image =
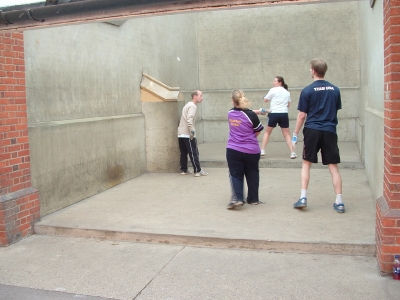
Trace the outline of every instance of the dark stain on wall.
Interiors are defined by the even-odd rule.
[[[125,172],[123,165],[116,165],[112,166],[109,166],[107,169],[107,181],[112,187],[121,183]]]

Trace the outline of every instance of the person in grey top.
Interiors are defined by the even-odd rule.
[[[203,99],[202,92],[198,90],[194,90],[191,95],[192,100],[185,105],[182,110],[182,114],[178,128],[178,137],[180,153],[180,165],[181,175],[185,175],[190,174],[187,164],[188,162],[187,156],[189,155],[190,160],[192,164],[195,177],[205,176],[209,174],[202,170],[200,164],[199,159],[199,155],[196,138],[195,121],[196,114],[197,108],[197,104],[201,103]]]

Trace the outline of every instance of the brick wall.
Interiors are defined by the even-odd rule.
[[[384,6],[383,10],[384,14],[384,83],[385,88],[384,111],[384,178],[383,197],[377,200],[376,227],[377,259],[381,272],[390,274],[395,254],[400,254],[400,0],[384,0]]]
[[[32,233],[33,223],[40,219],[40,207],[38,191],[31,186],[29,144],[28,135],[25,82],[24,49],[23,34],[18,32],[0,34],[0,246],[8,245]]]

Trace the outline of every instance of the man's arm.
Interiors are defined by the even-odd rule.
[[[296,122],[295,130],[294,130],[293,134],[297,135],[304,124],[307,114],[304,112],[299,111]]]
[[[297,136],[300,130],[304,123],[305,119],[307,115],[305,112],[303,112],[299,111],[296,122],[295,130],[294,130],[292,138],[292,145],[294,148],[296,144],[298,139]]]
[[[190,106],[187,113],[187,122],[189,130],[190,131],[195,131],[194,124],[194,120],[196,115],[197,107],[195,106]]]

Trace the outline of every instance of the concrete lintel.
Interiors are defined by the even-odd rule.
[[[142,90],[146,92],[141,93],[142,102],[173,102],[178,101],[179,95],[179,87],[170,87],[155,79],[148,75],[143,73],[141,83],[140,85]]]
[[[280,5],[324,3],[350,1],[363,1],[361,0],[229,0],[220,0],[168,1],[150,1],[144,4],[142,3],[117,2],[110,6],[109,3],[101,0],[95,0],[91,1],[82,1],[42,7],[30,6],[10,11],[4,11],[0,10],[0,31],[10,31],[59,26],[92,22],[106,21],[110,22],[116,19],[132,18],[133,17],[155,15],[179,13],[194,11],[227,9],[253,7]]]

